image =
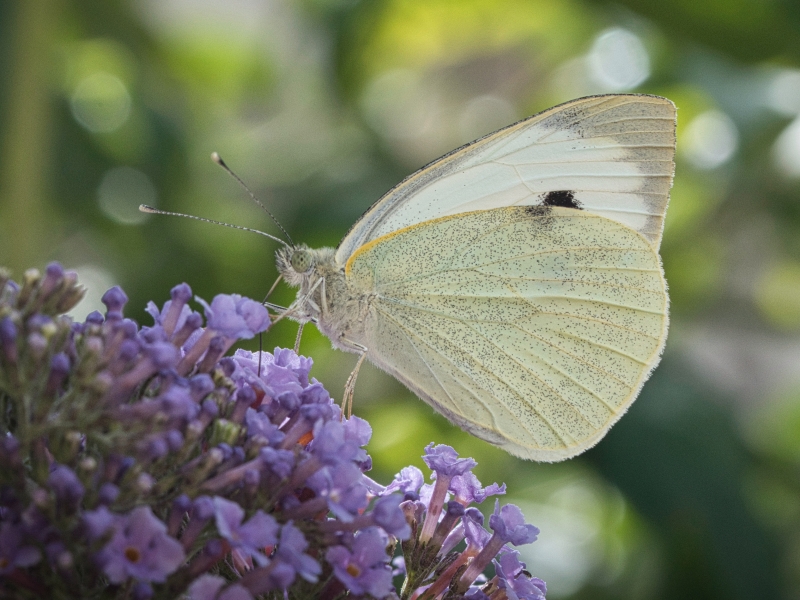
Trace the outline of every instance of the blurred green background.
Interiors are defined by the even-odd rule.
[[[550,598],[800,598],[800,5],[790,0],[620,0],[33,0],[0,2],[0,262],[16,272],[57,259],[77,270],[90,292],[77,317],[97,308],[104,289],[120,283],[131,297],[127,314],[147,324],[146,301],[164,302],[172,285],[186,280],[201,297],[234,292],[261,299],[275,278],[273,242],[257,236],[183,219],[143,215],[135,210],[139,202],[276,232],[276,227],[208,157],[215,149],[261,197],[297,241],[333,246],[370,203],[410,172],[456,146],[557,103],[588,94],[636,91],[669,96],[679,107],[677,171],[662,250],[672,301],[672,326],[663,362],[631,410],[597,447],[568,463],[543,465],[521,462],[454,429],[393,380],[368,367],[361,371],[355,411],[373,423],[374,478],[385,483],[398,468],[419,461],[423,445],[435,439],[477,459],[483,482],[506,481],[512,499],[543,532],[524,552],[530,571],[548,581]],[[313,372],[338,399],[356,357],[333,351],[312,326],[305,329],[301,351],[317,361]],[[264,338],[267,348],[292,345],[297,326],[283,321]],[[273,299],[286,305],[294,294],[284,287]]]

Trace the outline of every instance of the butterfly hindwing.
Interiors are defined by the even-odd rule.
[[[353,287],[372,291],[375,319],[365,337],[369,358],[461,427],[524,458],[546,461],[566,459],[595,444],[626,410],[657,363],[666,337],[668,298],[658,255],[646,237],[615,221],[567,206],[505,208],[466,213],[424,222],[387,235],[363,246],[348,261],[345,274]]]

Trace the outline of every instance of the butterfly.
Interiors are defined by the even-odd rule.
[[[668,292],[658,252],[674,171],[676,108],[670,100],[651,95],[601,95],[574,100],[539,113],[455,150],[415,172],[379,199],[352,227],[337,248],[311,249],[304,245],[288,245],[277,252],[278,271],[289,284],[300,288],[286,315],[301,323],[313,321],[338,349],[362,354],[354,374],[365,358],[394,377],[456,425],[520,458],[551,462],[570,458],[595,445],[628,409],[660,359],[668,329]]]

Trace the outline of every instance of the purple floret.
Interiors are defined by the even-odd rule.
[[[351,462],[343,462],[336,465],[321,469],[308,478],[307,485],[321,497],[326,499],[330,511],[339,519],[344,522],[351,522],[360,511],[368,505],[367,489],[363,481],[363,474],[359,468]]]
[[[520,561],[518,551],[502,553],[494,562],[499,587],[505,590],[509,600],[545,600],[547,588],[545,582],[538,578],[530,576],[524,572],[526,567],[525,563]]]
[[[95,560],[112,583],[121,583],[130,578],[150,582],[162,582],[183,564],[185,556],[182,546],[178,541],[168,535],[165,524],[154,516],[149,506],[139,506],[126,515],[114,520],[111,526],[114,531],[111,539],[103,549],[95,556]]]
[[[246,523],[242,523],[245,514],[243,509],[236,503],[221,497],[214,497],[215,515],[217,529],[221,536],[229,542],[232,546],[250,557],[262,567],[269,562],[263,551],[265,547],[274,545],[277,541],[278,525],[274,519],[259,509]]]
[[[436,472],[438,477],[443,475],[451,477],[462,475],[478,465],[472,458],[458,458],[458,454],[452,447],[445,445],[435,445],[431,442],[425,449],[425,453],[423,459],[427,466]]]
[[[342,462],[358,461],[365,456],[364,450],[360,448],[357,440],[347,436],[345,425],[337,420],[324,421],[318,420],[314,429],[314,438],[309,447],[312,454],[324,464],[336,464]]]
[[[482,549],[492,536],[483,526],[484,520],[483,514],[476,508],[471,507],[466,510],[462,520],[465,536],[469,544],[475,548]]]
[[[474,474],[470,470],[462,475],[456,476],[451,480],[449,488],[460,502],[465,505],[476,503],[481,504],[488,496],[505,494],[506,490],[505,484],[501,485],[494,483],[484,488]]]
[[[285,435],[264,413],[257,411],[252,408],[247,408],[245,415],[245,422],[248,437],[260,436],[266,439],[271,445],[277,445],[282,441]]]
[[[299,356],[291,350],[276,348],[274,355],[267,352],[255,353],[241,349],[234,352],[233,361],[237,367],[230,377],[241,387],[245,383],[265,392],[267,396],[274,399],[286,394],[293,395],[295,403],[299,404],[302,392],[309,386],[308,375],[312,361]]]
[[[357,595],[368,594],[375,598],[383,598],[393,591],[392,584],[392,572],[386,552],[387,540],[378,528],[368,528],[356,534],[349,549],[344,546],[334,546],[328,549],[326,556],[327,561],[333,566],[335,575],[348,591]]]
[[[501,508],[498,501],[496,501],[495,511],[490,517],[489,523],[494,532],[506,543],[510,543],[516,546],[531,543],[536,540],[540,530],[531,524],[526,524],[521,510],[515,505],[511,504],[505,505]]]
[[[353,415],[352,417],[343,421],[345,433],[345,440],[357,446],[362,447],[367,445],[371,438],[372,434],[372,429],[367,421]],[[353,459],[360,462],[367,459],[366,451],[363,451]]]
[[[229,583],[223,578],[215,575],[205,574],[196,579],[188,589],[188,600],[252,600],[253,596],[248,590],[241,585],[237,584],[225,586]]]
[[[269,326],[269,317],[267,309],[259,303],[236,294],[220,294],[215,296],[210,305],[201,299],[196,298],[204,307],[208,327],[229,339],[249,339],[258,333],[266,330]]]
[[[384,489],[383,494],[390,494],[399,490],[405,494],[411,493],[417,494],[424,481],[424,476],[421,470],[414,466],[410,466],[402,468],[399,473],[395,475],[394,480]]]
[[[13,571],[17,568],[23,568],[31,566],[38,563],[41,558],[41,553],[36,547],[29,545],[25,545],[25,537],[20,527],[16,526],[9,522],[5,522],[0,525],[0,575],[4,575]]]
[[[283,564],[292,568],[293,572],[310,582],[316,582],[321,572],[320,564],[310,556],[304,553],[309,545],[301,531],[290,521],[281,528],[280,540],[275,559]]]
[[[382,528],[388,533],[401,540],[409,539],[411,535],[411,529],[400,506],[403,501],[402,497],[396,494],[392,494],[378,499],[372,511],[374,522]]]
[[[302,387],[307,387],[309,384],[308,376],[313,363],[313,359],[299,355],[291,349],[284,349],[275,347],[273,357],[273,365],[277,368],[282,368],[290,370],[295,373],[298,380]]]

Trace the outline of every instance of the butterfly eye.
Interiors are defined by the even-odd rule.
[[[305,250],[296,250],[291,254],[290,262],[293,269],[298,273],[305,273],[312,267],[312,258],[310,253]]]

